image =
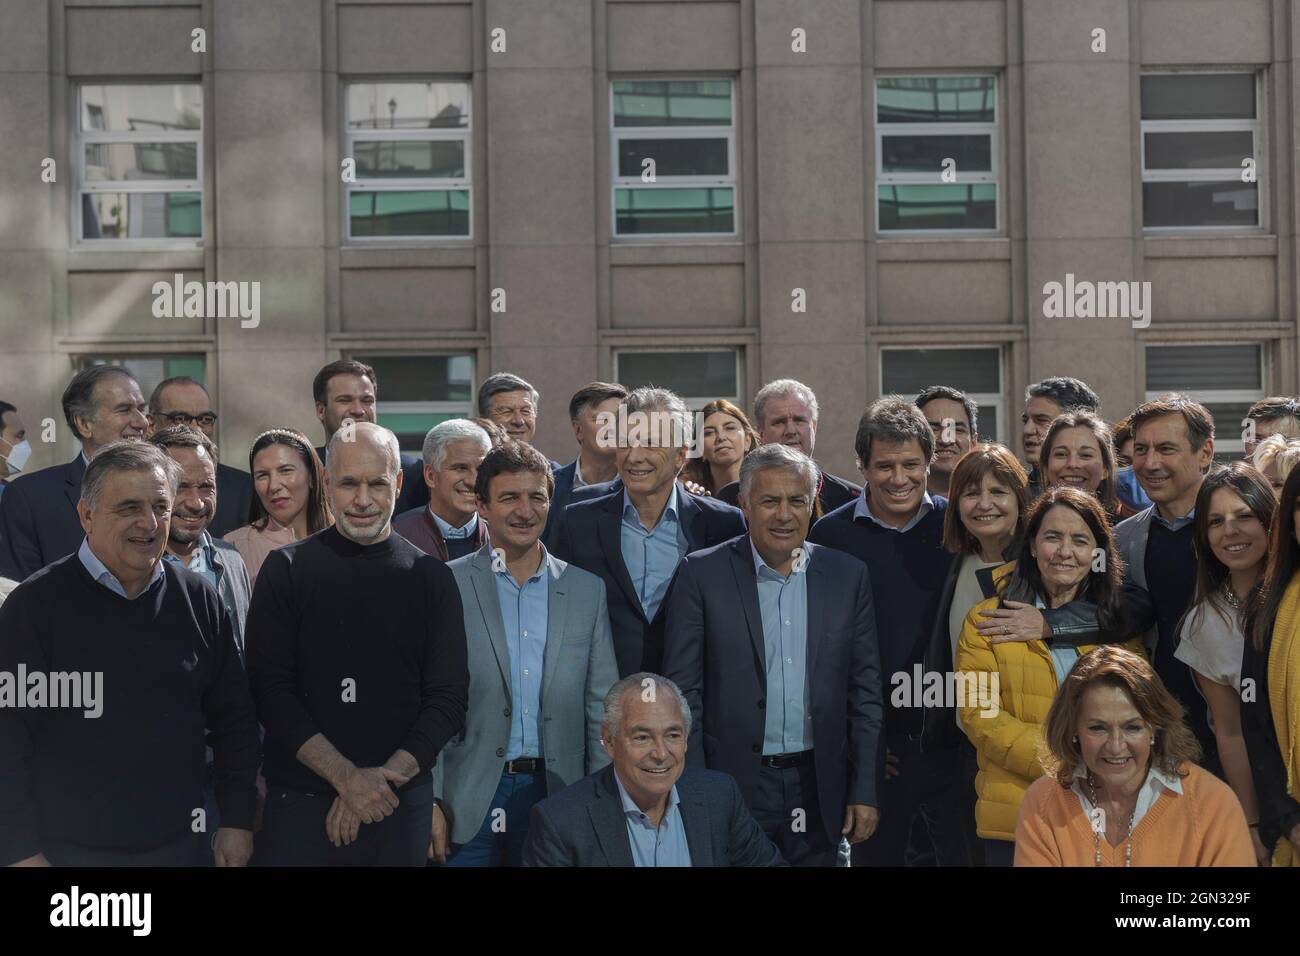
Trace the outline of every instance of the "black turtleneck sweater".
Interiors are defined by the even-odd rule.
[[[462,606],[454,577],[443,562],[425,554],[396,533],[376,545],[359,545],[332,527],[270,553],[259,573],[247,618],[246,654],[258,715],[266,731],[264,774],[269,783],[309,792],[330,793],[330,785],[295,757],[301,746],[318,732],[357,767],[381,766],[399,747],[414,755],[421,770],[407,786],[426,781],[439,750],[463,727],[468,695],[467,651]]]

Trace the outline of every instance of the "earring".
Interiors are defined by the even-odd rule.
[[[1156,738],[1153,736],[1150,740],[1150,745],[1154,746],[1156,742]]]
[[[1076,735],[1072,737],[1072,743],[1076,744],[1077,746],[1078,742],[1078,736]]]

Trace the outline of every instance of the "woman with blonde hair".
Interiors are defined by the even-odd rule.
[[[1289,438],[1277,432],[1258,443],[1250,460],[1254,468],[1264,475],[1276,496],[1280,497],[1286,479],[1297,463],[1300,463],[1300,439]]]

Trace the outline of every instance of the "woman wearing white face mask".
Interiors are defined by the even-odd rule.
[[[30,442],[26,440],[25,428],[13,405],[0,400],[0,495],[2,495],[7,482],[15,477],[25,469],[32,452]]]

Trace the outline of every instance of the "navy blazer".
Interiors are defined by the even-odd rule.
[[[0,576],[20,582],[47,565],[78,550],[85,535],[76,510],[86,466],[80,452],[67,464],[53,466],[13,479],[0,499]]]
[[[401,469],[403,473],[403,485],[393,512],[397,516],[407,511],[427,505],[431,497],[424,476],[422,459],[403,453],[400,456]],[[322,446],[314,449],[324,467],[326,459],[326,447]],[[240,524],[248,524],[247,518]]]
[[[748,534],[686,557],[678,569],[667,617],[663,674],[680,686],[693,715],[687,759],[693,765],[724,771],[734,777],[751,806],[757,795],[766,719],[767,677],[765,647],[754,560]],[[871,589],[866,565],[850,555],[807,542],[807,680],[810,698],[818,803],[831,845],[837,844],[847,804],[877,806],[877,776],[883,772],[883,686]]]
[[[551,550],[559,558],[597,575],[605,581],[611,629],[621,678],[640,671],[659,673],[663,647],[663,624],[673,587],[671,582],[653,620],[647,620],[621,552],[621,530],[624,492],[621,486],[618,491],[596,498],[571,504],[566,510]],[[687,540],[687,553],[720,543],[745,532],[744,518],[739,510],[711,499],[692,495],[678,483],[679,518]]]
[[[552,550],[564,510],[570,503],[603,496],[622,489],[622,482],[617,476],[609,482],[587,484],[574,491],[573,484],[576,473],[577,459],[554,470],[553,475],[555,484],[542,540],[548,550]]]
[[[222,538],[226,533],[249,523],[251,502],[253,491],[251,476],[243,470],[224,464],[218,464],[216,470],[217,492],[217,505],[214,517],[207,530],[214,539]]]
[[[614,769],[611,764],[533,806],[521,862],[528,867],[634,867],[634,861]],[[784,860],[749,812],[734,781],[722,773],[687,768],[676,783],[680,812],[693,867],[752,867],[785,865]]]

